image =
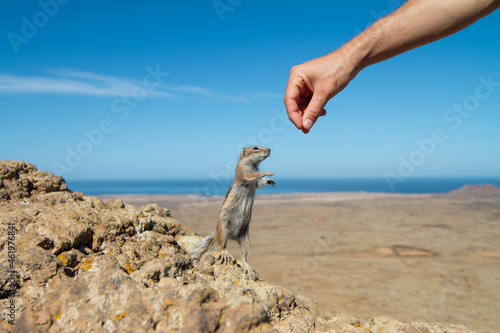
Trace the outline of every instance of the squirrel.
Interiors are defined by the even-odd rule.
[[[274,173],[266,172],[259,172],[258,165],[270,155],[271,149],[258,146],[254,146],[249,148],[243,148],[238,161],[235,174],[235,178],[226,195],[222,207],[216,230],[200,241],[193,249],[189,251],[192,259],[199,259],[206,251],[223,250],[226,252],[217,258],[224,264],[233,261],[226,248],[227,242],[230,238],[238,241],[242,254],[242,261],[247,275],[254,280],[259,279],[257,273],[249,266],[247,262],[249,251],[249,225],[251,218],[256,189],[268,185],[275,187],[275,182],[271,179],[264,177],[271,177]]]

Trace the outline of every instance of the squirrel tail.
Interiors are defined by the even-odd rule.
[[[199,259],[204,253],[208,251],[212,251],[216,250],[215,233],[216,232],[213,232],[204,238],[189,251],[189,253],[192,259]]]

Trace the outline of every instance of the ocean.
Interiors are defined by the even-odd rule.
[[[465,185],[478,184],[491,184],[500,186],[500,178],[422,178],[410,178],[391,187],[384,178],[334,178],[312,179],[282,179],[273,177],[277,187],[267,186],[257,191],[261,194],[276,194],[310,192],[376,192],[399,193],[442,193],[457,189]],[[88,195],[123,194],[196,194],[206,196],[224,196],[231,185],[231,181],[226,181],[210,179],[175,179],[171,180],[66,180],[69,188],[74,191],[82,192]]]

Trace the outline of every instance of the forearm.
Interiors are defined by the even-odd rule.
[[[495,10],[500,6],[500,0],[409,0],[397,10],[391,14],[379,20],[344,46],[343,50],[352,61],[355,73],[372,64],[379,62],[417,47],[437,40],[452,34],[464,28]]]
[[[308,133],[318,118],[326,113],[324,107],[329,100],[347,86],[352,79],[365,67],[392,57],[409,50],[445,37],[462,29],[500,7],[500,0],[408,0],[405,4],[391,14],[377,21],[371,26],[342,47],[331,53],[296,66],[291,69],[284,100],[290,120],[304,133]]]

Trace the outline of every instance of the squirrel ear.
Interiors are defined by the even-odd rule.
[[[243,147],[242,154],[245,154],[246,152],[246,148],[244,148]]]

